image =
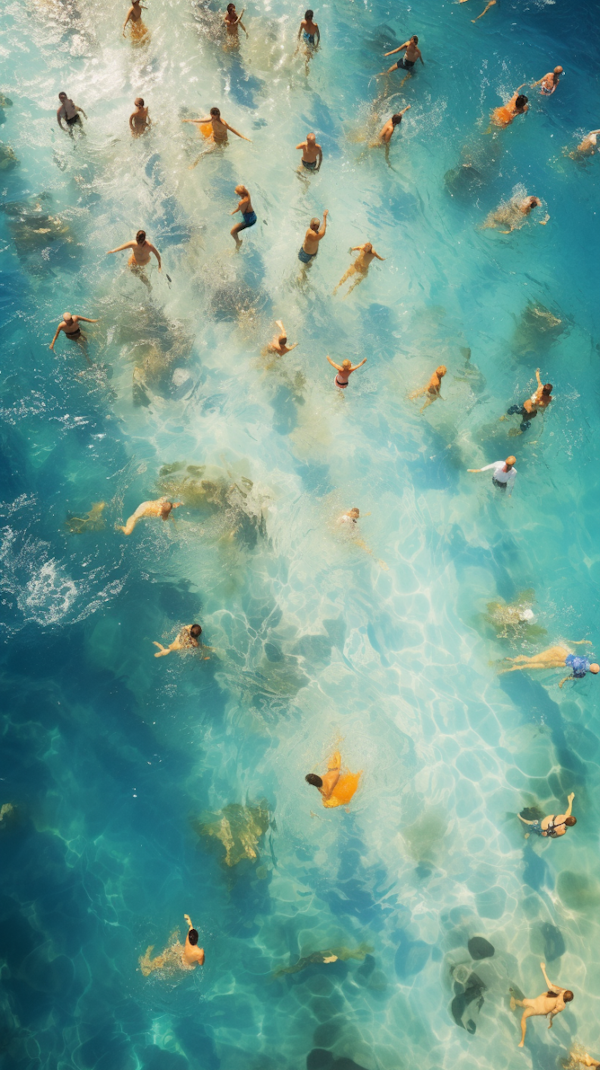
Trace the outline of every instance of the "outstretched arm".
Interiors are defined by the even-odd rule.
[[[570,793],[568,797],[568,807],[566,811],[564,816],[567,817],[571,816],[572,808],[572,804],[574,797],[574,793]]]
[[[206,124],[212,121],[210,115],[208,118],[194,119],[186,119],[180,120],[184,123],[201,124]]]
[[[245,136],[240,134],[238,131],[231,127],[228,123],[224,122],[225,127],[230,131],[235,134],[242,139],[249,141],[251,141],[252,140],[245,137]]]
[[[373,250],[372,249],[373,256],[381,261],[385,261],[383,260],[387,259],[382,257]]]
[[[190,917],[188,914],[184,914],[184,919],[188,925],[188,930],[193,928],[193,925]]]
[[[275,321],[277,326],[279,327],[282,334],[285,334],[285,328],[282,320],[277,320],[279,321]]]
[[[352,366],[350,369],[351,373],[357,370],[366,363],[367,359],[368,358],[363,358],[363,359],[360,363],[355,366]]]
[[[131,241],[124,244],[114,249],[107,251],[106,255],[110,255],[115,253],[129,249],[133,249],[137,243],[135,241]]]
[[[80,321],[92,323],[96,323],[100,321],[97,319],[92,319],[78,315],[77,318]]]
[[[338,372],[342,372],[343,369],[338,365],[327,355],[326,358],[330,365],[334,367]]]
[[[548,979],[545,966],[543,962],[539,964],[549,990],[550,988],[558,994],[566,990],[553,983]]]
[[[384,57],[386,57],[396,53],[407,47],[407,44],[404,44],[384,54]]]
[[[150,250],[155,256],[158,262],[159,271],[161,271],[162,267],[161,259],[160,254],[156,248],[152,244],[148,242],[148,247],[149,245]]]
[[[123,25],[123,37],[125,34],[125,30],[129,21],[130,21],[133,12],[133,8],[130,8],[127,15],[126,19]]]
[[[87,115],[83,109],[83,108],[80,107],[76,105],[76,111],[81,113],[87,121]]]
[[[56,330],[55,334],[51,343],[50,344],[49,348],[53,351],[55,343],[62,328],[62,324],[59,324],[59,325]]]
[[[324,210],[323,217],[323,221],[320,228],[317,236],[320,241],[324,237],[326,230],[327,224],[328,210]]]
[[[518,815],[519,819],[524,823],[531,825],[536,823],[537,822],[533,821],[523,818],[519,813]],[[504,670],[502,671],[506,671],[508,670]]]

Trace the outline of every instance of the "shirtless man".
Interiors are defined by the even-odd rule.
[[[524,221],[523,217],[527,217],[533,209],[542,205],[541,200],[535,196],[528,196],[523,199],[512,200],[502,205],[488,216],[481,229],[494,228],[507,225],[509,229],[500,232],[507,234],[520,227]],[[546,225],[550,217],[546,216],[545,220],[537,220],[542,225]]]
[[[447,367],[441,364],[432,375],[427,385],[409,394],[409,398],[412,399],[427,394],[427,398],[420,411],[421,412],[436,400],[441,397],[441,386],[442,378],[447,374]]]
[[[238,27],[241,26],[248,38],[247,30],[241,20],[245,10],[244,8],[238,16],[234,2],[227,5],[227,10],[223,20],[226,27],[228,37],[232,43],[234,41],[239,41],[239,34]]]
[[[133,0],[132,5],[129,9],[126,19],[123,25],[123,36],[125,36],[125,31],[128,23],[131,23],[131,34],[132,38],[140,38],[144,36],[147,30],[142,20],[142,11],[148,8],[141,5],[140,0]]]
[[[523,418],[520,427],[520,431],[526,431],[529,426],[529,422],[536,417],[539,409],[545,410],[553,400],[552,393],[553,386],[549,383],[543,384],[540,377],[540,369],[538,368],[535,373],[538,385],[532,396],[524,402],[522,406],[516,405],[512,405],[507,411],[507,415],[514,415],[518,413]]]
[[[175,640],[167,647],[156,641],[152,643],[158,648],[158,652],[154,654],[155,658],[165,656],[174,651],[189,649],[195,649],[200,646],[199,639],[202,632],[202,628],[199,624],[195,623],[194,624],[182,627]],[[208,658],[203,659],[208,661]]]
[[[341,365],[336,364],[327,354],[326,358],[330,365],[336,369],[336,375],[334,378],[334,382],[337,387],[345,390],[348,386],[349,376],[365,364],[368,358],[364,358],[361,362],[354,367],[349,359],[344,359]]]
[[[309,265],[316,256],[318,252],[320,242],[325,235],[327,223],[328,209],[323,212],[323,220],[322,225],[317,217],[311,219],[310,225],[305,234],[304,240],[298,255],[298,259],[305,265]]]
[[[584,678],[588,671],[595,675],[600,672],[600,666],[595,663],[590,663],[587,657],[580,657],[571,652],[566,645],[557,645],[530,657],[524,655],[504,659],[514,663],[512,667],[500,670],[500,674],[523,670],[541,670],[568,667],[571,671],[569,675],[564,677],[559,684],[561,690],[566,680]],[[591,641],[570,641],[570,645],[591,645]]]
[[[600,133],[600,129],[590,132],[586,135],[574,151],[570,153],[571,158],[576,158],[579,156],[594,155],[597,151],[597,138]]]
[[[272,352],[282,356],[290,352],[299,345],[298,341],[290,346],[287,345],[288,340],[286,331],[282,321],[278,320],[276,324],[280,329],[280,333],[274,336],[266,348],[266,352]]]
[[[129,517],[125,526],[119,525],[115,525],[116,529],[121,531],[126,535],[130,535],[133,531],[138,521],[145,517],[160,517],[163,521],[167,521],[172,510],[182,506],[183,502],[170,502],[167,497],[162,497],[158,499],[146,501],[140,504],[134,513]]]
[[[518,1000],[511,994],[510,1007],[513,1011],[517,1005],[525,1008],[521,1021],[521,1040],[518,1046],[523,1048],[526,1032],[526,1020],[532,1016],[550,1016],[548,1028],[552,1028],[554,1016],[564,1010],[567,1003],[572,1001],[574,997],[573,992],[555,985],[548,980],[545,968],[545,963],[540,963],[544,978],[548,987],[548,991],[533,999]]]
[[[301,22],[297,37],[303,41],[305,45],[316,46],[320,43],[320,31],[318,25],[314,20],[314,13],[312,9],[308,9],[305,13],[305,17]]]
[[[549,72],[541,79],[536,82],[531,84],[531,89],[540,86],[540,93],[547,96],[552,95],[555,91],[559,83],[560,76],[563,72],[563,68],[560,66],[555,67],[553,72]]]
[[[306,141],[301,143],[296,146],[296,150],[302,150],[302,158],[300,166],[298,170],[301,171],[305,170],[318,172],[321,166],[323,155],[321,146],[316,141],[315,133],[308,133]]]
[[[394,114],[384,125],[378,136],[378,142],[388,146],[396,127],[400,125],[402,118],[406,111],[410,109],[411,105],[410,104],[399,112]]]
[[[205,960],[204,949],[198,947],[199,934],[193,927],[190,917],[186,914],[184,919],[188,925],[188,932],[183,947],[177,938],[175,943],[153,959],[150,958],[150,954],[153,949],[153,945],[149,946],[139,961],[142,974],[147,977],[153,971],[167,968],[193,968],[198,964],[203,965]]]
[[[143,273],[138,270],[149,264],[150,256],[152,253],[157,259],[159,273],[162,269],[160,253],[151,243],[146,240],[146,232],[143,230],[138,230],[135,240],[124,244],[112,250],[109,250],[106,255],[111,255],[121,251],[132,250],[131,255],[128,261],[129,266],[143,277]]]
[[[568,808],[564,814],[554,815],[549,815],[540,820],[530,820],[526,819],[519,814],[517,815],[521,821],[531,827],[531,831],[540,836],[546,838],[555,838],[565,835],[567,828],[576,825],[576,819],[572,814],[572,804],[574,797],[574,792],[568,796]],[[525,838],[528,838],[531,833],[527,832]]]
[[[149,109],[145,106],[143,98],[139,97],[134,101],[135,111],[129,116],[129,126],[133,137],[137,137],[145,133],[151,127],[151,120],[149,116]]]
[[[57,95],[61,103],[57,111],[57,122],[62,131],[66,129],[73,137],[73,127],[76,126],[83,130],[79,114],[82,114],[87,121],[87,116],[83,109],[75,104],[67,95],[63,90]],[[66,123],[66,127],[62,126],[63,118]]]
[[[255,225],[257,221],[257,216],[252,206],[250,194],[246,187],[241,184],[236,186],[234,191],[240,198],[237,208],[229,214],[234,215],[239,211],[242,215],[242,222],[235,225],[230,232],[236,243],[236,247],[239,251],[242,241],[238,237],[238,233]]]
[[[407,42],[385,54],[384,57],[406,50],[404,56],[399,58],[399,60],[386,71],[380,72],[382,74],[388,74],[397,69],[402,69],[411,72],[418,58],[424,66],[424,63],[420,49],[418,47],[418,37],[414,34]]]
[[[61,330],[70,339],[79,342],[87,359],[87,353],[85,353],[85,348],[86,336],[80,331],[79,322],[97,323],[100,320],[92,319],[77,315],[73,316],[70,312],[64,312],[62,323],[59,323],[52,341],[49,346],[52,351]]]
[[[208,128],[209,124],[212,128],[212,133],[208,135],[208,139],[211,143],[208,148],[203,151],[191,167],[195,167],[199,163],[203,156],[212,151],[218,145],[226,145],[228,141],[228,130],[243,140],[252,141],[230,126],[221,116],[220,109],[216,107],[212,107],[208,118],[193,120],[185,119],[181,121],[187,123],[191,123]]]
[[[334,295],[346,280],[354,275],[358,275],[358,277],[347,291],[346,297],[350,294],[355,287],[366,278],[370,264],[374,258],[384,262],[384,259],[373,248],[372,243],[368,242],[359,247],[352,247],[350,251],[357,251],[358,255],[350,266],[334,289],[333,293]]]
[[[505,127],[511,123],[517,115],[523,115],[529,110],[528,99],[525,95],[520,94],[520,90],[525,85],[521,85],[506,104],[494,109],[491,118],[491,122],[495,125],[501,127]]]

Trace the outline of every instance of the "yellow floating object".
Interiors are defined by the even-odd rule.
[[[336,785],[329,799],[323,798],[323,806],[330,808],[348,804],[357,790],[362,771],[355,774],[351,773],[347,773],[341,776]]]
[[[207,123],[205,124],[200,124],[199,128],[200,132],[204,137],[208,139],[213,137],[213,128],[211,123]]]

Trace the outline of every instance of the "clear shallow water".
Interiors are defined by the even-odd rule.
[[[345,1057],[370,1070],[415,1066],[556,1064],[575,1037],[594,1052],[600,871],[597,848],[598,726],[596,680],[556,688],[556,676],[495,675],[499,659],[564,638],[598,641],[597,358],[597,159],[579,167],[560,153],[598,123],[598,80],[586,6],[501,4],[473,27],[479,6],[425,3],[420,10],[345,2],[317,11],[324,42],[306,80],[301,61],[289,62],[300,10],[253,6],[240,59],[222,54],[210,8],[154,3],[146,17],[153,38],[138,52],[119,36],[125,9],[39,4],[2,10],[3,90],[10,98],[0,136],[19,156],[20,167],[2,173],[2,538],[4,633],[2,799],[16,807],[16,819],[2,828],[3,1057],[10,1067],[202,1068],[327,1067]],[[382,153],[361,155],[382,52],[417,31],[427,65],[382,110],[412,103],[386,167]],[[207,466],[204,476],[239,487],[225,508],[183,508],[168,526],[142,522],[128,541],[111,529],[164,485],[163,465]],[[200,814],[246,803],[266,805],[271,819],[256,860],[227,870],[197,826]],[[577,999],[548,1034],[542,1022],[530,1024],[525,1056],[506,1000],[509,984],[537,994],[542,956],[552,977],[573,987]],[[189,910],[208,954],[202,972],[142,978],[137,961],[148,945],[163,946]],[[537,78],[560,61],[568,72],[555,96],[494,140],[484,134],[489,113],[526,78]],[[349,812],[323,810],[302,779],[340,740],[345,762],[365,775]],[[475,228],[520,183],[543,198],[552,221],[505,237]],[[512,643],[480,619],[489,600],[511,600],[530,587],[544,637]],[[198,141],[178,120],[215,104],[253,144],[237,141],[190,172]],[[573,789],[579,825],[560,843],[525,842],[514,815],[527,802],[552,812]],[[154,274],[151,294],[104,250],[128,239],[142,224],[159,247],[173,284]],[[511,438],[497,416],[528,393],[538,364],[558,399],[525,437]],[[152,658],[151,639],[169,639],[191,619],[200,619],[215,653],[209,661]],[[65,342],[46,348],[64,307],[102,320],[88,331],[95,370],[87,373]],[[385,259],[347,302],[329,295],[348,265],[348,247],[369,238]],[[298,246],[309,217],[329,207],[330,229],[304,291],[295,286]],[[250,186],[260,221],[235,257],[228,233],[237,180]],[[487,480],[464,470],[515,451],[520,475],[511,501],[500,500]],[[55,94],[64,87],[89,114],[85,140],[73,145],[54,123]],[[279,369],[266,369],[258,354],[278,317],[301,345]],[[293,147],[313,127],[327,155],[322,172],[302,186]],[[407,397],[442,360],[449,366],[443,401],[420,415]],[[474,151],[485,181],[474,193],[450,195],[443,177]],[[342,398],[334,390],[326,353],[370,358]],[[334,518],[354,503],[367,513],[360,530],[371,554],[340,539]],[[139,92],[157,123],[149,138],[131,142],[125,121]],[[370,951],[273,979],[274,972],[322,949]],[[64,523],[105,500],[105,529],[72,535]],[[170,367],[143,396],[132,372],[168,350]],[[473,966],[467,943],[475,935],[492,941],[496,955]],[[549,309],[564,329],[540,331],[527,306]],[[567,32],[576,40],[576,55],[564,57]]]

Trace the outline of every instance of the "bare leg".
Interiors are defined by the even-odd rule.
[[[235,239],[237,249],[238,251],[242,243],[242,240],[238,238],[238,234],[242,229],[246,229],[243,223],[238,223],[231,229],[230,234]]]
[[[349,267],[339,282],[334,289],[333,294],[335,294],[339,288],[343,285],[345,281],[355,273],[354,264],[350,267]]]
[[[474,23],[479,19],[485,15],[490,8],[496,4],[497,0],[489,0],[483,12],[475,19],[471,20]]]
[[[154,655],[156,658],[170,654],[171,650],[170,647],[166,647],[156,641],[153,641],[153,645],[157,646],[159,652],[155,653]]]
[[[357,278],[349,288],[346,294],[344,299],[346,299],[350,294],[366,277],[366,272],[359,272]]]
[[[524,1013],[521,1019],[521,1040],[518,1046],[522,1048],[524,1047],[524,1043],[526,1032],[526,1021],[528,1017],[532,1016],[535,1012],[531,1008],[527,1008]],[[520,1001],[516,1001],[521,1005],[525,1005]]]

